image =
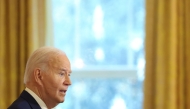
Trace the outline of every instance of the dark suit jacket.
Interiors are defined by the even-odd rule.
[[[18,98],[19,99],[17,99],[7,108],[10,109],[41,109],[41,108],[34,98],[26,91],[24,90],[20,95]]]

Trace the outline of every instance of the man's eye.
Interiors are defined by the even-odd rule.
[[[60,76],[64,76],[66,74],[64,73],[59,73]]]

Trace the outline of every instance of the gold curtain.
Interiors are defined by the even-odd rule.
[[[146,0],[146,37],[145,41],[146,61],[144,88],[144,109],[190,109],[190,41],[190,11],[189,13],[190,7],[190,0]]]
[[[24,88],[23,80],[23,76],[27,59],[33,50],[41,46],[44,46],[46,42],[46,36],[50,37],[50,35],[46,33],[48,28],[47,27],[46,0],[0,0],[0,109],[6,109],[19,95]]]

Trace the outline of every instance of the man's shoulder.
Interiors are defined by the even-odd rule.
[[[24,90],[21,94],[8,108],[9,109],[40,109],[40,107],[33,97],[26,91]]]
[[[31,109],[30,105],[29,104],[26,100],[21,97],[20,97],[14,101],[8,108],[9,109]]]

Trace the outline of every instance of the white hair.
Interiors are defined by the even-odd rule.
[[[36,68],[40,68],[41,70],[46,71],[48,70],[50,66],[49,67],[49,62],[51,58],[56,56],[60,54],[65,54],[64,52],[56,48],[52,47],[42,47],[38,49],[33,52],[29,58],[27,62],[24,76],[24,84],[25,84],[30,81],[31,74],[33,73]]]

